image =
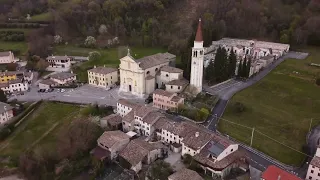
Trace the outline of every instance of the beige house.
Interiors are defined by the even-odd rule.
[[[8,52],[0,52],[0,64],[6,64],[14,62],[14,54],[10,51],[6,51]]]
[[[137,139],[130,141],[130,143],[120,152],[119,157],[119,161],[122,167],[133,170],[133,171],[138,172],[142,169],[142,165],[145,164],[149,164],[153,162],[159,158],[163,157],[167,150],[166,151],[167,148],[160,143],[159,142],[155,143],[149,143],[141,139]]]
[[[168,180],[203,180],[203,178],[196,172],[192,170],[184,168],[185,169],[182,169],[176,172],[168,177]]]
[[[120,68],[119,66],[120,74],[120,91],[128,92],[141,97],[145,95],[150,94],[155,90],[157,81],[156,78],[157,73],[159,73],[160,69],[164,66],[168,66],[171,62],[175,61],[176,57],[175,55],[168,53],[160,53],[149,56],[139,59],[134,59],[128,51],[128,55],[120,59]]]
[[[49,89],[58,85],[58,83],[50,79],[46,79],[41,81],[40,81],[38,85],[39,85],[39,89]]]
[[[52,75],[50,75],[50,79],[60,85],[64,85],[72,83],[76,81],[76,74],[65,72],[60,72]]]
[[[188,86],[189,82],[185,79],[178,79],[170,81],[165,85],[165,90],[172,93],[179,93],[181,92]]]
[[[0,103],[0,126],[5,125],[12,117],[13,119],[13,107],[8,104],[1,102]]]
[[[128,144],[130,140],[130,136],[129,136],[121,131],[117,130],[118,131],[107,131],[102,134],[97,141],[98,146],[103,149],[107,151],[109,155],[110,159],[114,159],[123,148]]]
[[[55,56],[54,55],[47,57],[46,60],[49,64],[49,66],[47,68],[48,71],[62,72],[66,72],[70,71],[71,65],[71,58],[68,56]]]
[[[183,70],[182,70],[178,68],[168,66],[164,66],[162,67],[161,67],[160,71],[157,76],[156,87],[157,89],[160,88],[169,82],[175,80],[181,79],[183,76]]]
[[[172,110],[177,109],[180,104],[184,104],[184,98],[179,97],[176,93],[167,92],[167,91],[160,89],[156,89],[153,93],[153,107],[154,107],[165,110],[171,109]]]
[[[107,89],[111,89],[112,87],[116,86],[116,82],[118,82],[118,71],[116,68],[104,67],[95,67],[92,69],[88,70],[88,83],[95,86],[100,87]]]

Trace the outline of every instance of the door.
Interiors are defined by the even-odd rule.
[[[129,86],[129,90],[131,93],[132,89],[132,86],[130,84]]]

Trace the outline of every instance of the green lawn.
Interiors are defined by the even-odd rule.
[[[49,21],[53,19],[52,14],[50,12],[46,12],[46,13],[39,14],[37,15],[31,16],[31,21]]]
[[[238,93],[231,99],[223,117],[228,120],[244,125],[252,127],[261,132],[284,144],[301,151],[306,142],[306,137],[309,127],[312,118],[319,118],[314,120],[312,126],[319,125],[320,121],[320,87],[315,85],[315,78],[320,76],[320,68],[308,66],[308,63],[320,63],[320,52],[315,48],[306,49],[312,54],[305,60],[295,60],[293,59],[287,60],[281,64],[261,81],[254,85]],[[258,133],[254,133],[253,147],[287,164],[299,165],[305,156],[290,149]],[[221,120],[219,124],[219,130],[245,143],[250,144],[251,129],[238,126],[226,121]],[[234,103],[239,102],[245,105],[246,109],[243,113],[239,113],[235,110]]]
[[[35,29],[20,28],[0,28],[0,31],[15,31],[27,33]]]
[[[0,143],[0,147],[4,147],[7,143],[8,144],[4,149],[0,148],[0,156],[10,157],[17,158],[19,154],[28,149],[34,147],[38,144],[45,145],[50,145],[50,147],[54,148],[55,138],[54,134],[58,131],[60,127],[64,126],[69,123],[79,114],[80,108],[79,106],[68,104],[48,102],[44,102],[28,117],[28,119],[24,120],[22,124],[8,137],[6,141]],[[52,128],[48,135],[44,134]]]
[[[27,43],[25,42],[10,42],[0,41],[0,50],[20,50],[20,54],[22,55],[26,53],[27,51]]]
[[[96,49],[86,48],[76,47],[72,45],[62,45],[60,46],[56,46],[54,50],[54,54],[59,55],[67,55],[84,56],[88,56],[89,52],[96,51],[98,51],[101,55],[101,56],[98,60],[84,62],[79,68],[75,68],[75,72],[78,76],[77,78],[81,80],[82,81],[87,81],[87,70],[88,68],[92,68],[94,65],[99,66],[105,65],[109,67],[118,67],[119,63],[120,63],[119,58],[119,52],[118,48],[102,49]],[[136,58],[140,58],[145,56],[150,55],[161,52],[166,52],[166,49],[160,48],[152,48],[136,47],[132,47],[131,50],[131,55]]]

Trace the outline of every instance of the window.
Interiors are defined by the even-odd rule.
[[[314,173],[314,170],[311,170],[311,173]]]
[[[233,152],[233,149],[231,149],[231,152]]]
[[[181,86],[178,86],[178,88],[179,90]]]
[[[309,176],[309,180],[313,179],[311,178],[313,177]]]
[[[150,74],[150,70],[149,72],[148,70],[146,74]]]
[[[168,73],[167,75],[166,73],[166,77],[169,77]]]
[[[158,68],[156,68],[155,71],[158,71]]]
[[[173,89],[173,86],[171,86],[171,89]]]
[[[318,176],[320,176],[320,173],[318,173]]]

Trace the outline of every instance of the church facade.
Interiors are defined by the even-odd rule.
[[[157,79],[160,73],[162,67],[166,67],[175,63],[176,57],[175,55],[168,53],[160,53],[149,56],[144,57],[140,59],[136,59],[131,56],[128,51],[128,55],[120,59],[120,64],[119,68],[120,74],[120,91],[130,93],[142,97],[145,95],[151,94],[155,89],[160,88],[161,85],[158,83]]]

